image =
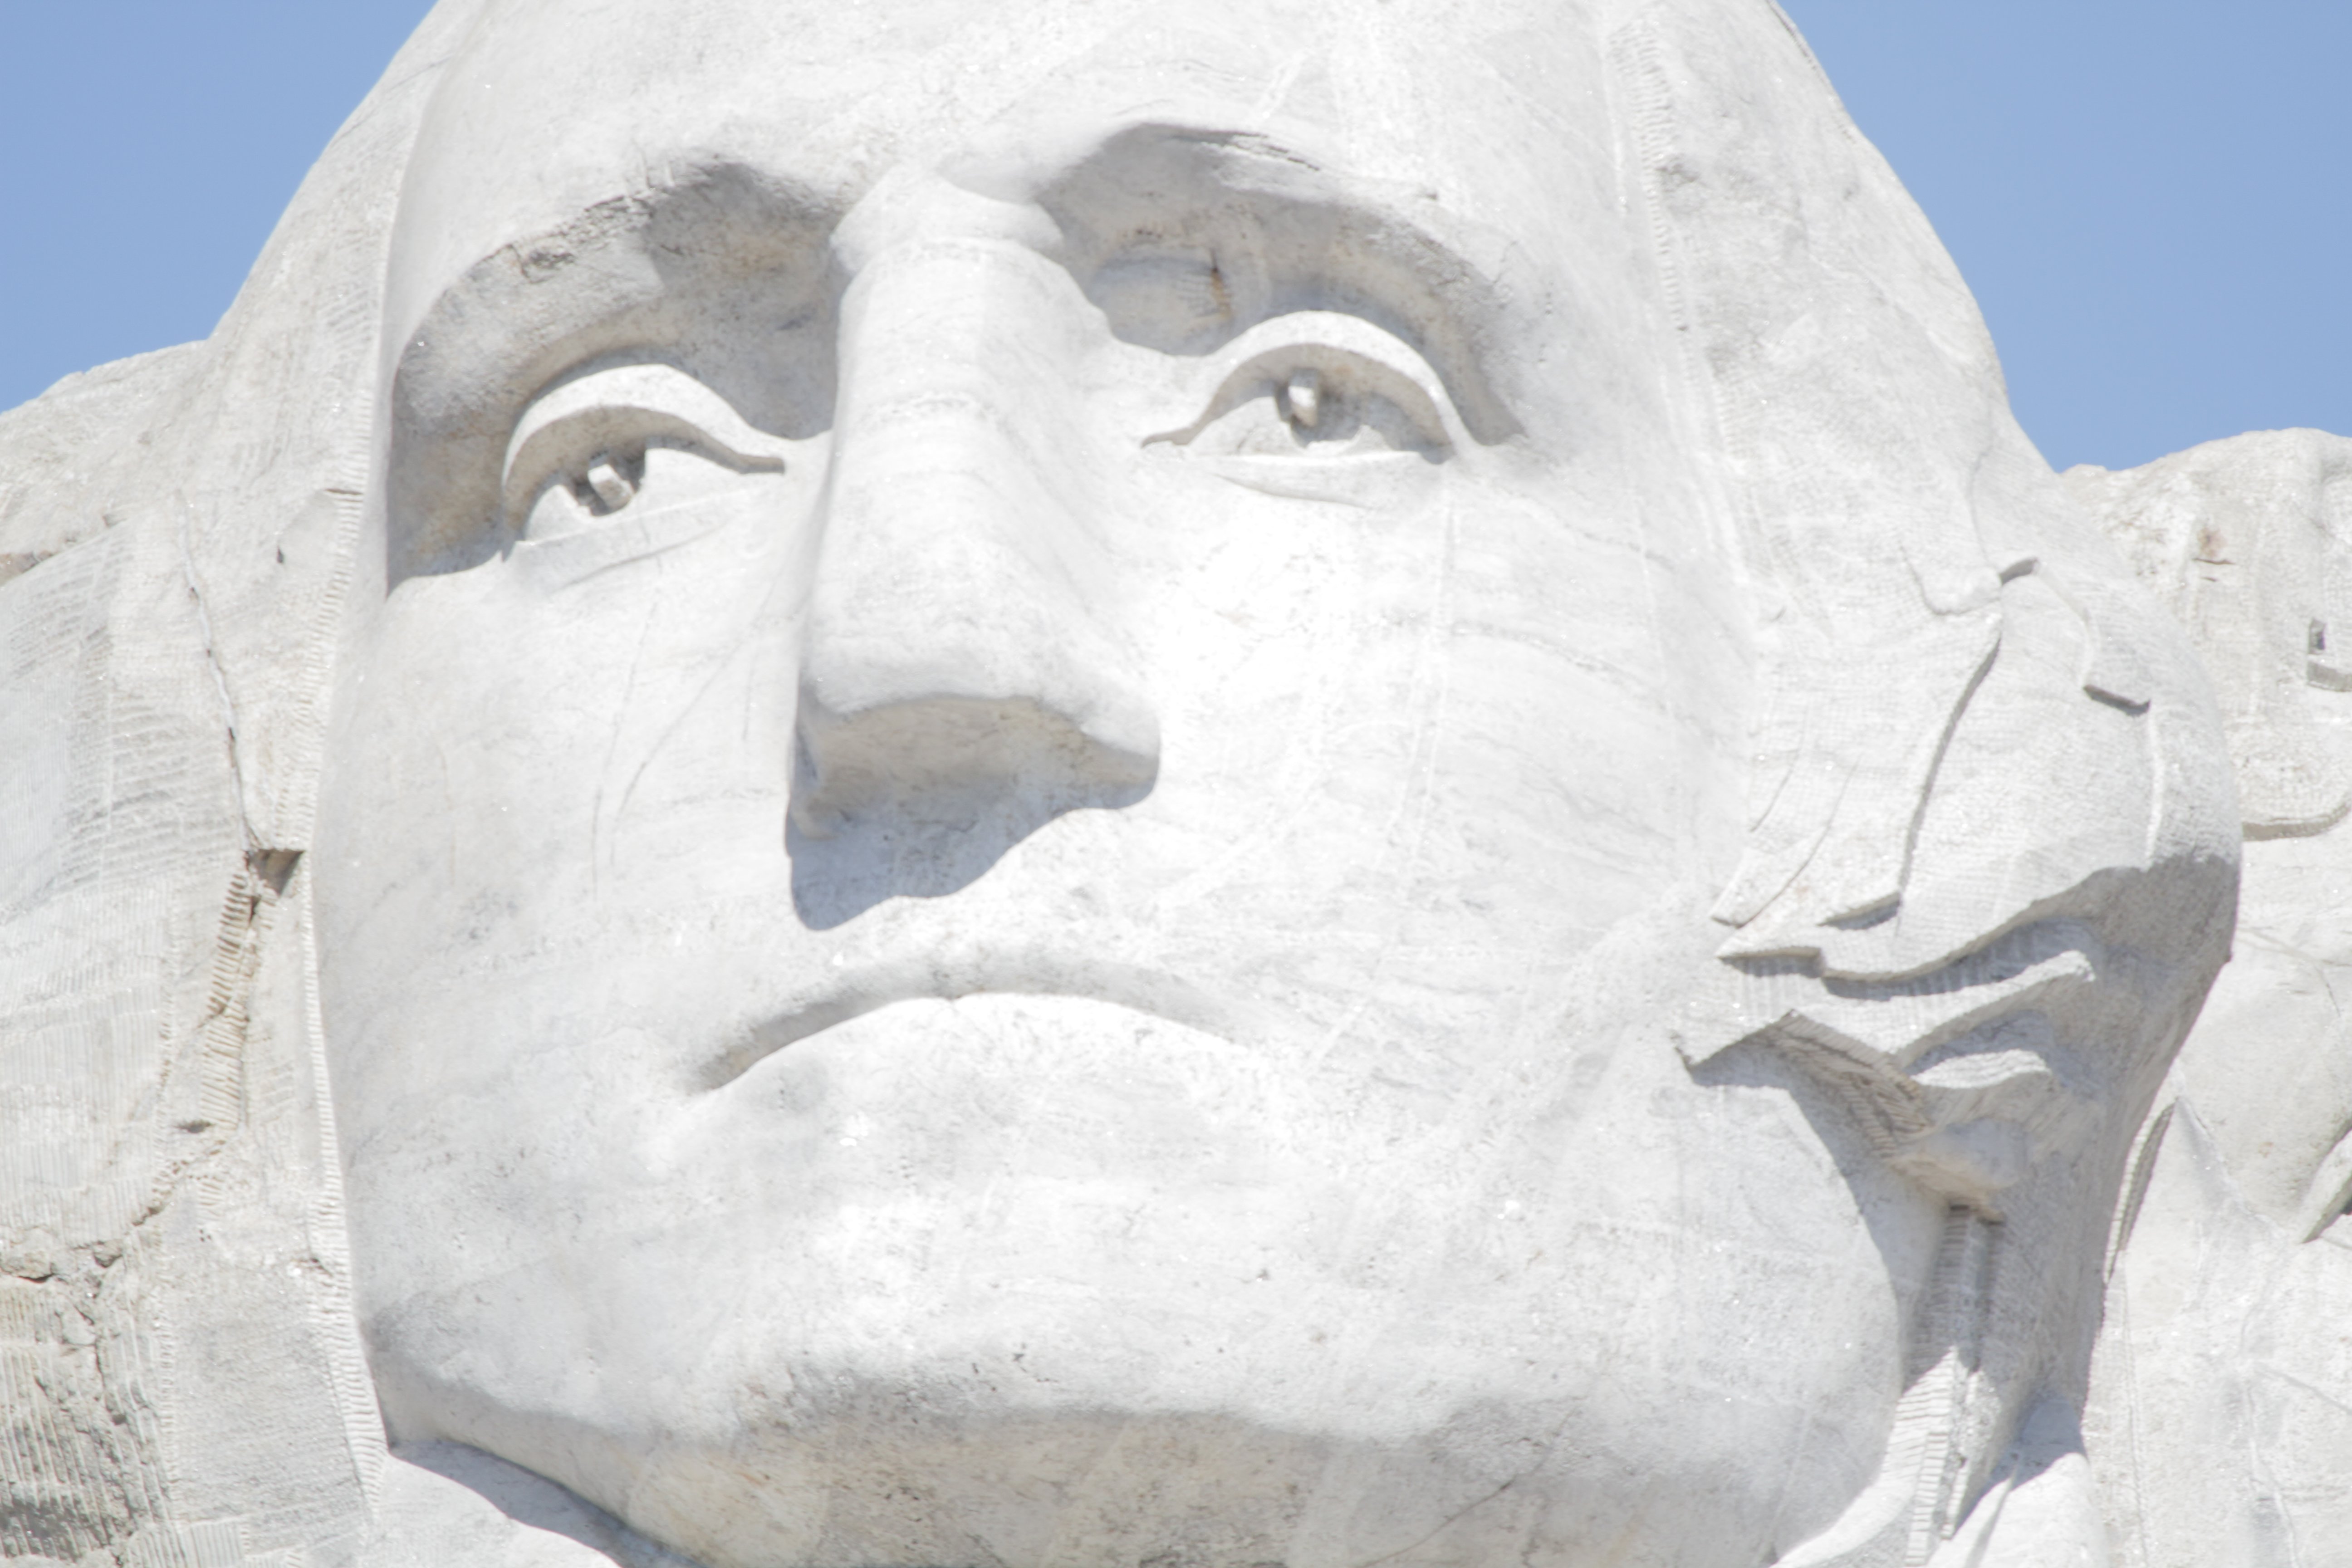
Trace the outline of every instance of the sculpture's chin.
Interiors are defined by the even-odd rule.
[[[1435,1439],[1401,1450],[1266,1427],[1230,1415],[1068,1410],[1023,1415],[959,1413],[895,1389],[849,1389],[836,1419],[803,1433],[772,1435],[725,1452],[667,1451],[653,1457],[627,1506],[632,1525],[721,1568],[770,1565],[1182,1563],[1205,1568],[1370,1562],[1402,1552],[1405,1562],[1514,1563],[1528,1542],[1532,1497],[1509,1498],[1474,1454],[1454,1453]],[[1452,1436],[1466,1448],[1473,1436],[1532,1453],[1545,1437],[1499,1412],[1465,1414]],[[887,1428],[877,1422],[877,1407],[895,1413]]]
[[[961,1377],[924,1387],[840,1382],[788,1426],[749,1426],[722,1446],[665,1442],[632,1455],[627,1482],[582,1492],[631,1528],[710,1568],[938,1568],[941,1563],[1034,1568],[1183,1563],[1189,1568],[1341,1568],[1382,1562],[1406,1568],[1566,1568],[1597,1560],[1678,1568],[1753,1563],[1774,1538],[1773,1500],[1696,1457],[1641,1474],[1660,1455],[1625,1455],[1582,1427],[1570,1404],[1487,1402],[1456,1410],[1427,1430],[1383,1442],[1336,1432],[1284,1430],[1230,1411],[1164,1412],[1001,1400]],[[1654,1412],[1659,1426],[1679,1428],[1677,1413]]]
[[[656,1556],[617,1529],[653,1538],[711,1568],[860,1565],[1182,1563],[1196,1568],[1265,1568],[1275,1563],[1324,1568],[1370,1562],[1473,1564],[1584,1559],[1563,1531],[1574,1531],[1605,1502],[1534,1465],[1497,1484],[1486,1464],[1516,1448],[1522,1459],[1558,1446],[1559,1433],[1524,1429],[1512,1410],[1467,1411],[1450,1431],[1400,1449],[1264,1428],[1226,1415],[1160,1415],[1078,1411],[1012,1417],[928,1409],[915,1428],[904,1390],[849,1391],[835,1418],[803,1432],[749,1434],[727,1450],[667,1447],[646,1457],[627,1498],[602,1500],[627,1514],[602,1526],[572,1496],[477,1450],[435,1442],[403,1445],[398,1454],[492,1500],[513,1517],[592,1541],[630,1563]],[[877,1441],[877,1408],[897,1409],[900,1426]]]
[[[1530,1036],[1528,1059],[1293,1039],[1242,1044],[1113,1004],[1066,996],[987,996],[894,1003],[783,1047],[723,1086],[662,1099],[547,1074],[434,1112],[485,1123],[502,1099],[540,1107],[491,1186],[430,1156],[452,1141],[486,1145],[483,1125],[415,1129],[414,1163],[379,1147],[353,1182],[368,1336],[394,1436],[469,1443],[551,1479],[709,1564],[1201,1563],[1573,1562],[1616,1541],[1626,1563],[1744,1563],[1801,1520],[1831,1518],[1871,1473],[1899,1366],[1899,1317],[1876,1251],[1858,1240],[1852,1194],[1785,1117],[1723,1124],[1697,1153],[1679,1130],[1703,1098],[1669,1052],[1642,1052],[1567,1089],[1551,1035]],[[1736,1194],[1782,1191],[1783,1237],[1758,1246]],[[1764,1337],[1733,1345],[1719,1331],[1727,1301]],[[437,1273],[415,1242],[437,1208],[465,1227],[432,1230]],[[1757,1451],[1792,1453],[1788,1468],[1751,1485]],[[1831,1442],[1814,1413],[1831,1406],[1861,1414]]]

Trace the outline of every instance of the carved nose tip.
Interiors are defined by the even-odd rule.
[[[1080,805],[1125,804],[1149,790],[1157,773],[1158,734],[1149,712],[1102,709],[1075,715],[1037,699],[938,692],[890,700],[845,715],[805,689],[802,698],[800,733],[803,775],[793,794],[794,826],[812,837],[829,837],[844,818],[883,811],[907,822],[946,826],[962,826],[980,811],[1013,808],[1018,816],[1041,819]]]
[[[798,766],[793,790],[794,826],[811,837],[829,837],[845,816],[936,827],[966,827],[982,812],[1034,825],[1076,806],[1132,804],[1154,781],[1160,746],[1158,716],[1132,673],[1130,653],[1104,612],[1108,595],[1076,566],[1087,554],[1073,521],[1044,503],[1013,512],[989,503],[994,492],[964,474],[894,476],[896,505],[844,506],[827,534],[810,609],[797,700]]]

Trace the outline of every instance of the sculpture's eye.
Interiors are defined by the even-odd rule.
[[[1305,363],[1279,361],[1258,365],[1220,402],[1223,409],[1186,443],[1205,454],[1271,457],[1291,455],[1332,458],[1371,452],[1414,452],[1435,460],[1450,447],[1441,422],[1431,416],[1412,391],[1382,384],[1390,379],[1375,373],[1386,367],[1364,364],[1327,353],[1308,357]]]
[[[710,482],[749,471],[782,472],[787,442],[752,428],[717,392],[667,365],[627,365],[580,376],[541,395],[520,418],[509,444],[502,490],[508,527],[523,539],[547,539],[584,531],[632,510],[691,500]]]
[[[1420,355],[1402,341],[1357,317],[1316,311],[1283,316],[1244,334],[1218,357],[1216,389],[1192,426],[1151,438],[1181,445],[1205,457],[1339,458],[1377,453],[1409,453],[1435,463],[1454,452],[1462,426],[1439,380]]]
[[[578,472],[560,473],[539,486],[519,531],[525,538],[541,539],[575,531],[627,508],[636,498],[646,478],[647,453],[641,447],[634,453],[597,451]]]

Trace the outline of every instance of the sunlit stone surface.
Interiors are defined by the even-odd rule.
[[[2099,1447],[2122,1424],[2210,1488],[2242,1363],[2195,1360],[2220,1309],[2142,1305],[2200,1268],[2168,1150],[2220,1140],[2252,1226],[2343,1203],[2320,1089],[2289,1110],[2308,1161],[2263,1146],[2261,1093],[2176,1051],[2229,948],[2241,838],[2231,756],[2264,755],[2273,709],[2206,676],[2158,599],[2180,597],[2110,478],[2053,476],[2009,416],[1991,346],[1950,261],[1773,8],[1747,0],[793,5],[446,0],[328,151],[213,339],[76,377],[0,425],[0,1555],[82,1565],[699,1564],[706,1568],[2078,1564],[2168,1528]],[[2093,1371],[2114,1242],[2122,1266],[2170,1405]],[[2289,767],[2259,824],[2333,823]],[[2259,1321],[2290,1336],[2322,1311],[2317,1276]],[[2274,921],[2321,917],[2282,862]],[[2322,1086],[2333,1037],[2277,1058]]]
[[[2352,1339],[2343,1324],[2352,1276],[2352,1039],[2342,1013],[2352,982],[2352,440],[2305,430],[2252,434],[2209,444],[2126,473],[2081,468],[2065,476],[2144,577],[2178,615],[2203,655],[2229,732],[2245,831],[2243,892],[2232,952],[2149,1121],[2126,1197],[2128,1240],[2116,1264],[2095,1379],[2093,1446],[2125,1563],[2324,1562],[2352,1549],[2352,1486],[2342,1459],[2352,1448]]]

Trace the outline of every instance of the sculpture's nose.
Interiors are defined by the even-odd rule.
[[[992,802],[1033,824],[1076,805],[1118,804],[1148,787],[1157,768],[1158,730],[1125,654],[1100,540],[1075,373],[1085,305],[1066,274],[1026,247],[992,238],[910,242],[868,261],[845,298],[834,458],[806,624],[797,719],[801,760],[793,815],[802,833],[823,838],[847,818],[878,816],[963,826]]]

